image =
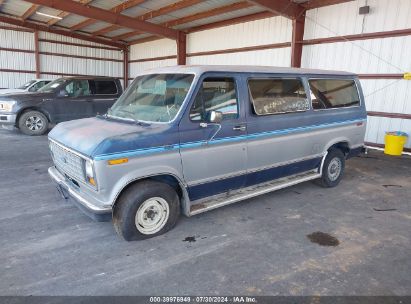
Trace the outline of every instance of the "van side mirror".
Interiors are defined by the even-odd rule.
[[[69,96],[66,90],[63,89],[59,91],[58,94],[59,97],[68,97]]]
[[[215,123],[220,124],[223,119],[223,113],[219,111],[211,111],[207,113],[207,122],[211,123]]]

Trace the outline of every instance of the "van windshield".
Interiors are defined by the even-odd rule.
[[[139,121],[152,122],[169,122],[174,119],[183,103],[194,79],[194,74],[151,74],[138,77],[127,90],[109,110],[108,114],[112,116]]]

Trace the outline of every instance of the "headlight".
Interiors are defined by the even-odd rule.
[[[2,101],[4,102],[0,102],[0,111],[11,112],[13,107],[16,103],[16,101]]]
[[[85,167],[86,181],[90,184],[94,186],[96,186],[96,183],[94,173],[93,163],[89,160],[85,160]]]

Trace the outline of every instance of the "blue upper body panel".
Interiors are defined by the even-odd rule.
[[[311,128],[319,128],[365,120],[366,114],[363,95],[358,80],[355,76],[350,74],[336,75],[319,74],[313,75],[303,74],[297,75],[289,73],[282,74],[252,73],[228,72],[220,71],[216,72],[205,72],[195,77],[194,84],[174,121],[170,123],[156,123],[140,125],[130,122],[100,118],[90,118],[71,121],[58,124],[49,134],[50,138],[86,156],[96,159],[108,159],[120,154],[125,157],[135,155],[148,149],[163,151],[169,149],[182,148],[202,140],[195,138],[193,131],[195,127],[188,117],[188,113],[202,79],[210,74],[214,76],[232,77],[236,79],[237,85],[237,92],[240,104],[240,117],[232,124],[244,123],[248,125],[246,134],[234,136],[223,131],[217,134],[215,143],[222,142],[226,139],[241,140],[258,136],[267,136],[279,134],[283,132],[302,132],[307,131]],[[252,113],[247,84],[247,77],[265,77],[269,76],[294,77],[301,77],[308,93],[309,91],[306,77],[317,77],[355,79],[358,87],[361,100],[360,107],[315,111],[311,109],[302,113],[291,113],[283,115],[274,115],[259,117]]]

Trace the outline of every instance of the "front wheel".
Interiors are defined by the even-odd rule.
[[[42,135],[46,133],[47,132],[49,123],[47,118],[43,113],[36,111],[27,111],[21,115],[18,122],[18,126],[21,132],[27,135],[35,136],[36,135]]]
[[[324,162],[322,170],[322,175],[319,181],[320,185],[324,187],[336,187],[342,178],[344,172],[345,166],[345,155],[341,150],[337,149],[331,149],[328,153]]]
[[[152,181],[143,181],[134,185],[125,191],[119,198],[113,210],[113,224],[117,233],[127,241],[147,239],[165,233],[174,227],[178,219],[180,212],[180,206],[179,198],[175,190],[168,185],[160,182]]]

